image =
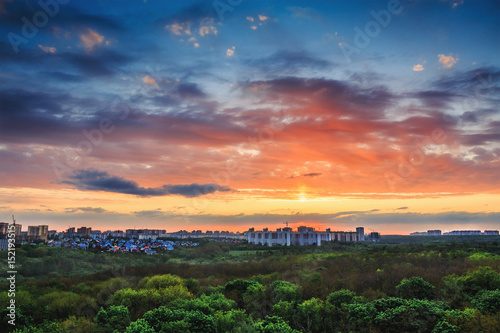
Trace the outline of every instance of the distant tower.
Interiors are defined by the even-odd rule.
[[[362,227],[357,227],[356,230],[358,241],[364,241],[364,228]]]
[[[380,240],[380,234],[377,232],[371,232],[370,236],[370,240],[373,242],[379,242]]]

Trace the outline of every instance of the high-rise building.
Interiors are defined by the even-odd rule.
[[[15,223],[14,226],[15,224],[15,233],[16,237],[21,236],[22,230],[22,225],[20,224]]]
[[[90,236],[92,229],[93,228],[87,227],[82,227],[77,229],[77,233],[81,236],[86,237]]]
[[[47,241],[48,233],[48,225],[39,225],[37,226],[28,226],[27,236],[29,240],[33,240],[40,239]]]
[[[0,222],[0,235],[3,235],[1,236],[8,234],[8,229],[9,223],[4,222]]]
[[[380,234],[377,232],[371,232],[370,235],[370,241],[375,242],[379,242],[380,240]]]
[[[357,235],[358,239],[358,241],[364,241],[364,228],[362,227],[357,227],[356,230]]]

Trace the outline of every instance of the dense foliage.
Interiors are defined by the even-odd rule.
[[[500,245],[496,242],[405,244],[345,244],[333,243],[320,247],[267,248],[250,245],[203,242],[200,247],[162,255],[92,253],[88,251],[26,246],[18,249],[19,274],[16,296],[16,332],[91,332],[100,333],[129,332],[422,332],[500,332]],[[1,315],[0,331],[13,330],[7,323],[6,307],[8,303],[7,286],[4,282],[0,293]],[[67,262],[74,263],[63,269]],[[50,272],[45,266],[51,263]]]

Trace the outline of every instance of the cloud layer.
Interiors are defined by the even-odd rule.
[[[380,214],[399,212],[428,213],[424,208],[432,206],[435,212],[460,210],[466,196],[492,195],[488,200],[467,208],[475,212],[489,211],[482,204],[493,207],[500,188],[500,70],[498,38],[499,14],[495,0],[452,7],[449,1],[408,3],[366,46],[353,53],[348,64],[339,43],[356,44],[356,27],[365,28],[370,11],[380,12],[379,2],[309,2],[300,6],[288,3],[244,2],[221,15],[209,1],[157,2],[134,1],[118,7],[108,3],[68,2],[29,38],[23,35],[24,18],[29,18],[42,9],[38,2],[4,1],[1,6],[0,60],[2,64],[0,87],[0,199],[8,209],[86,219],[152,216],[165,219],[192,211],[208,220],[258,220],[284,202],[289,206],[316,200],[324,203],[314,208],[323,213],[301,217],[313,221],[347,211],[364,212],[371,209],[365,200],[422,199],[416,212],[408,202],[399,202],[371,214],[359,213],[344,216],[370,217]],[[201,196],[208,200],[206,209],[193,209],[192,200]],[[356,200],[360,208],[331,205],[338,200]],[[133,212],[123,208],[135,203],[135,195],[145,198]],[[25,38],[16,45],[8,34]],[[440,208],[435,199],[446,201]]]
[[[152,196],[179,195],[186,197],[196,197],[217,192],[225,192],[232,190],[225,186],[220,186],[216,184],[203,184],[175,185],[164,185],[154,188],[149,188],[141,187],[134,181],[128,180],[121,177],[113,176],[106,172],[93,169],[76,170],[75,173],[69,176],[70,180],[62,181],[66,184],[72,185],[81,190],[100,191],[129,194],[145,197]]]

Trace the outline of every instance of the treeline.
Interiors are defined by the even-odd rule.
[[[30,333],[79,332],[111,333],[116,332],[139,333],[166,332],[170,333],[183,332],[315,332],[498,332],[500,328],[500,274],[489,267],[481,267],[462,276],[451,275],[443,277],[443,286],[440,290],[418,276],[403,280],[394,288],[397,296],[370,300],[351,291],[343,289],[329,293],[326,297],[304,298],[303,288],[296,284],[270,277],[257,276],[248,280],[236,279],[218,287],[201,288],[196,279],[184,279],[170,274],[145,277],[134,284],[122,278],[111,279],[91,288],[84,284],[77,285],[69,292],[55,292],[33,297],[24,291],[20,300],[23,304],[18,310],[17,332]],[[100,307],[96,304],[105,297],[105,305]],[[3,303],[6,295],[1,295]]]
[[[214,265],[224,263],[232,264],[239,262],[258,261],[268,259],[282,260],[289,257],[310,255],[314,258],[320,258],[334,254],[360,255],[379,254],[397,255],[416,254],[436,255],[445,258],[449,257],[466,259],[472,256],[480,258],[500,259],[500,242],[463,242],[415,244],[391,244],[332,242],[324,243],[321,247],[313,246],[301,247],[297,246],[289,247],[275,246],[271,248],[267,246],[250,244],[239,244],[219,242],[210,242],[200,239],[200,246],[190,248],[180,247],[172,251],[161,251],[159,255],[152,256],[141,253],[106,253],[93,249],[86,250],[78,249],[57,248],[42,246],[23,245],[16,248],[16,266],[18,273],[18,278],[50,278],[87,276],[94,273],[131,267],[151,266],[151,268],[145,268],[150,274],[154,274],[156,265],[188,263],[199,265]],[[7,267],[7,255],[0,255],[0,267]]]
[[[24,257],[17,260],[23,268],[43,259],[63,260],[65,254],[79,260],[66,277],[49,275],[44,278],[36,272],[36,278],[25,278],[17,281],[16,304],[16,328],[21,332],[113,332],[113,327],[120,332],[405,332],[498,332],[500,327],[500,275],[499,244],[493,243],[402,245],[328,244],[330,249],[311,247],[274,248],[270,251],[246,245],[238,246],[209,242],[196,249],[187,249],[183,255],[191,255],[194,250],[203,257],[203,264],[194,264],[178,258],[137,254],[118,254],[100,253],[93,255],[85,251],[23,246]],[[12,329],[7,323],[6,308],[8,303],[7,286],[3,281],[0,285],[1,322],[0,331]],[[86,267],[101,263],[108,270],[95,273],[95,267],[86,272]],[[250,251],[246,254],[231,255],[231,251]]]

